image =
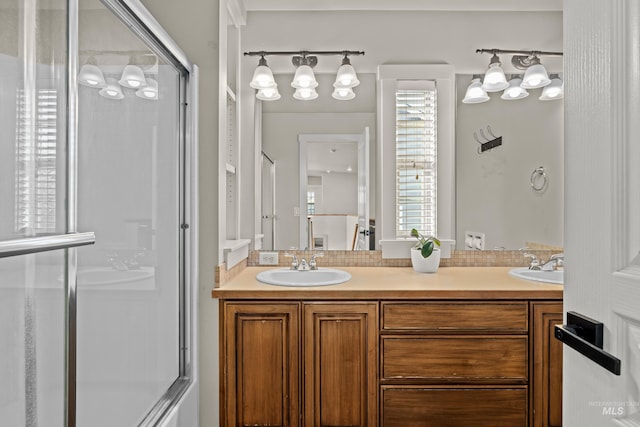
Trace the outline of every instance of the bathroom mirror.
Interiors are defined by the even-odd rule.
[[[320,57],[315,68],[319,97],[313,101],[294,101],[291,85],[294,69],[290,57],[267,56],[268,66],[273,70],[282,98],[274,102],[263,102],[260,111],[262,148],[276,163],[276,249],[286,249],[297,244],[278,236],[278,229],[291,229],[291,222],[298,223],[295,208],[301,206],[295,194],[298,190],[297,137],[305,133],[353,133],[366,126],[371,128],[370,183],[371,219],[376,219],[377,174],[376,169],[376,71],[379,64],[443,63],[454,64],[456,71],[456,250],[465,249],[465,232],[483,237],[483,249],[515,249],[531,244],[562,247],[563,153],[563,100],[539,101],[541,89],[530,90],[529,98],[517,101],[500,100],[501,93],[492,93],[490,102],[474,105],[462,104],[461,100],[473,74],[484,73],[491,57],[475,53],[475,49],[490,48],[562,51],[562,2],[548,2],[535,11],[525,10],[518,6],[501,7],[487,1],[490,10],[458,10],[444,1],[434,10],[281,10],[267,10],[276,2],[268,2],[256,10],[257,2],[247,1],[247,25],[241,27],[241,51],[272,50],[282,51],[355,49],[365,51],[365,56],[350,58],[362,84],[355,88],[356,98],[350,101],[338,101],[331,98],[332,84],[340,61],[339,57]],[[256,57],[242,57],[238,74],[238,91],[243,93],[244,107],[252,110],[243,117],[253,117],[255,91],[247,86],[257,62]],[[477,139],[489,138],[488,129],[503,140],[501,146],[479,153]],[[562,72],[562,58],[541,59],[550,72]],[[535,191],[531,183],[542,177],[533,173],[543,166],[546,181],[542,191]],[[500,58],[507,77],[518,71],[510,63],[511,57],[506,55]],[[254,133],[244,131],[252,139]],[[545,28],[541,38],[539,28]]]

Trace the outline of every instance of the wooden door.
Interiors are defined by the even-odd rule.
[[[373,427],[377,425],[377,352],[378,320],[376,303],[358,303],[340,304],[310,303],[304,305],[303,333],[304,389],[304,425],[308,427],[351,426],[368,426]]]
[[[532,303],[532,333],[531,337],[533,370],[531,376],[531,427],[562,427],[562,343],[554,338],[554,325],[561,324],[563,319],[562,310],[562,303]]]
[[[226,408],[222,408],[222,424],[229,427],[262,425],[290,427],[299,426],[300,411],[299,380],[300,362],[299,349],[300,303],[262,304],[238,303],[224,303],[224,320],[223,341],[225,360],[223,370],[223,391]]]

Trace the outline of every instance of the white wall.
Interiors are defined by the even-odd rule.
[[[457,76],[458,98],[456,128],[457,186],[457,249],[464,248],[464,230],[485,233],[485,249],[503,247],[511,249],[524,247],[526,242],[534,242],[557,246],[563,246],[564,129],[563,122],[563,100],[539,101],[541,89],[530,90],[530,96],[520,100],[506,101],[499,98],[500,93],[490,94],[492,100],[479,104],[463,104],[461,100],[472,76]],[[496,136],[502,136],[502,145],[478,155],[474,132],[481,139],[480,129],[488,138],[487,125]],[[531,173],[539,166],[545,167],[549,186],[542,192],[533,191],[530,184]]]
[[[358,215],[357,182],[357,175],[354,173],[326,173],[322,175],[322,203],[321,210],[315,213],[332,214],[349,214]]]

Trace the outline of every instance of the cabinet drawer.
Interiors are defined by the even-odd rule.
[[[486,303],[482,302],[474,303],[440,302],[398,303],[382,303],[382,330],[410,331],[414,330],[435,331],[494,331],[519,332],[526,333],[528,328],[528,304],[524,302],[503,303],[497,302]]]
[[[498,426],[503,427],[525,427],[527,423],[527,395],[526,388],[467,388],[463,389],[429,388],[410,388],[382,387],[382,427],[421,427],[425,426],[434,427],[448,427],[453,426],[476,427]]]
[[[381,341],[382,369],[382,380],[423,380],[428,379],[442,381],[480,381],[484,380],[525,383],[528,377],[528,340],[526,336],[492,336],[488,337],[473,335],[475,336],[384,336]]]

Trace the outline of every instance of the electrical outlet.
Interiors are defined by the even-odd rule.
[[[276,252],[260,252],[259,255],[259,264],[262,265],[278,265],[278,253]]]
[[[480,232],[465,231],[465,249],[480,250],[485,250],[485,234]]]

